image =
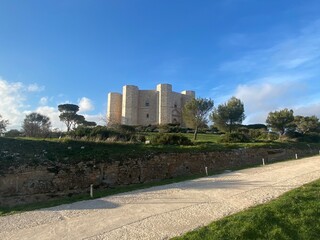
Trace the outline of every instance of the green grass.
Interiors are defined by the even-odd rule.
[[[36,166],[43,163],[48,164],[51,162],[57,162],[74,164],[83,161],[107,162],[118,161],[122,161],[129,158],[148,156],[161,153],[197,152],[226,151],[238,148],[257,148],[261,147],[276,148],[308,148],[307,144],[303,143],[286,143],[272,142],[244,143],[216,143],[218,135],[210,134],[199,134],[199,139],[191,146],[158,145],[154,145],[126,143],[115,143],[95,142],[68,140],[59,141],[58,139],[45,140],[37,139],[28,139],[22,138],[16,139],[0,137],[0,174],[12,166],[17,167],[23,164],[27,164],[31,166]],[[192,138],[192,134],[184,134],[190,138]],[[317,144],[308,144],[310,146]]]
[[[197,136],[197,140],[195,141],[193,141],[194,137],[194,134],[192,133],[168,133],[171,134],[180,134],[187,137],[188,138],[192,141],[197,144],[200,143],[218,143],[219,139],[220,139],[221,135],[217,134],[209,134],[199,133]],[[147,139],[149,139],[153,136],[159,133],[151,132],[147,132],[149,133],[143,133],[143,135],[145,135]]]
[[[320,239],[320,179],[314,182],[293,190],[266,204],[257,206],[231,216],[226,217],[207,226],[186,234],[182,237],[172,238],[175,240],[209,240],[221,239],[225,240],[232,239],[314,239]]]

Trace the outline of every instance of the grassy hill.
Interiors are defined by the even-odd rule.
[[[269,147],[267,148],[307,148],[312,145],[303,143],[260,142],[258,143],[216,143],[220,135],[208,134],[199,134],[199,138],[190,146],[164,145],[153,145],[141,143],[113,143],[103,142],[81,141],[71,140],[65,139],[61,140],[57,139],[47,139],[9,138],[0,137],[0,171],[11,166],[18,166],[22,164],[37,165],[49,161],[69,163],[75,163],[83,161],[92,160],[99,162],[112,161],[116,160],[120,161],[129,158],[138,157],[144,155],[149,155],[161,153],[188,152],[198,152],[223,151],[227,151],[231,149],[242,148]],[[183,134],[192,140],[193,134]]]

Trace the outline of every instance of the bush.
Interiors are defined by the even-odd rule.
[[[302,136],[297,139],[300,142],[316,143],[319,143],[320,141],[320,134],[318,133],[310,132],[312,133],[308,133]]]
[[[161,133],[154,135],[151,139],[151,144],[160,145],[192,145],[192,143],[190,139],[180,134],[174,134]]]
[[[131,134],[135,133],[136,130],[134,126],[125,125],[115,124],[117,125],[113,125],[109,128],[112,129],[117,132],[124,134]]]
[[[80,126],[76,129],[70,133],[70,136],[75,139],[82,139],[94,141],[108,141],[112,142],[119,141],[130,141],[135,140],[134,128],[130,126],[120,126],[120,125],[116,128],[110,128],[103,126],[98,126],[93,128]]]
[[[267,132],[263,129],[249,129],[249,136],[251,139],[260,140],[268,140],[268,132]]]
[[[92,129],[87,127],[81,126],[77,127],[74,131],[73,130],[70,134],[72,137],[77,138],[89,137],[91,133],[91,131]]]
[[[228,143],[232,142],[233,143],[246,142],[250,142],[250,138],[246,134],[238,132],[233,132],[231,133],[227,133],[222,136],[220,140],[220,142]]]
[[[22,133],[20,131],[16,129],[11,129],[13,130],[10,130],[5,133],[5,137],[12,137],[12,138],[21,136]]]
[[[184,128],[179,125],[180,124],[163,124],[158,126],[158,129],[160,133],[186,133],[188,130],[188,128]]]
[[[280,136],[278,133],[274,132],[269,132],[268,135],[268,140],[273,141],[277,140],[281,137]]]
[[[143,144],[146,140],[146,137],[143,135],[138,135],[137,134],[136,139],[138,142],[143,142]]]

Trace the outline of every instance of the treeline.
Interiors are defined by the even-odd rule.
[[[246,117],[243,101],[232,96],[227,102],[214,107],[214,103],[212,99],[200,98],[194,99],[188,102],[184,107],[182,113],[183,125],[176,124],[172,124],[141,126],[135,126],[117,125],[99,126],[94,122],[87,121],[84,116],[78,114],[79,106],[72,104],[64,104],[57,106],[60,113],[60,120],[66,124],[67,131],[63,132],[52,130],[51,121],[48,117],[38,113],[31,113],[26,116],[22,124],[22,130],[12,130],[5,132],[7,126],[10,121],[3,119],[0,114],[0,133],[8,137],[17,137],[19,136],[49,138],[62,137],[67,135],[71,138],[93,141],[99,141],[146,142],[146,133],[151,132],[158,133],[153,135],[150,139],[151,143],[162,144],[190,144],[191,142],[184,136],[181,133],[193,133],[196,141],[198,133],[212,133],[221,135],[220,142],[245,142],[285,140],[307,142],[320,142],[320,126],[319,119],[315,116],[306,116],[294,115],[293,110],[287,108],[278,111],[270,112],[267,117],[266,124],[258,124],[244,125],[242,124]],[[178,135],[172,135],[174,133],[179,133]],[[208,123],[212,123],[210,127]]]
[[[35,112],[26,115],[23,121],[21,130],[14,129],[6,132],[6,128],[9,124],[9,120],[2,119],[2,116],[0,114],[0,134],[3,134],[7,137],[23,137],[46,138],[52,138],[61,137],[69,133],[71,130],[75,130],[78,126],[93,127],[97,125],[95,122],[87,121],[83,115],[78,114],[79,106],[74,104],[62,104],[57,107],[60,112],[59,117],[61,121],[65,123],[67,128],[67,133],[65,133],[57,129],[52,129],[51,121],[49,117],[39,113]]]

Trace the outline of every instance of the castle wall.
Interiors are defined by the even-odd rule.
[[[139,100],[138,107],[139,105],[138,112],[138,124],[141,125],[153,125],[157,124],[158,118],[158,92],[154,90],[140,90],[139,93]]]
[[[122,119],[121,123],[127,125],[138,125],[138,112],[137,110],[138,108],[139,90],[137,86],[129,85],[127,85],[123,87],[122,109]]]
[[[159,93],[159,113],[158,124],[163,124],[170,123],[172,122],[171,109],[170,109],[172,102],[172,85],[168,84],[158,84],[157,86],[157,90]]]
[[[108,103],[107,116],[108,124],[121,124],[122,110],[122,94],[118,93],[109,93],[108,96]]]
[[[171,122],[169,123],[181,123],[182,121],[182,96],[180,93],[172,92],[171,103],[170,112],[171,110]]]
[[[127,85],[123,87],[123,94],[117,93],[108,93],[108,104],[107,115],[109,122],[128,125],[150,125],[174,123],[179,123],[183,124],[182,113],[183,106],[195,96],[195,91],[184,91],[180,93],[174,92],[172,90],[172,85],[168,84],[158,84],[156,90],[139,90],[137,86]]]

